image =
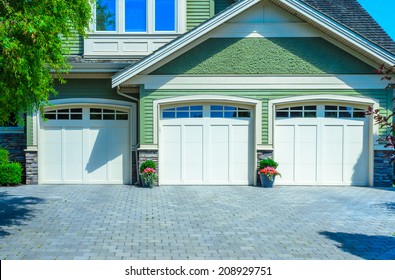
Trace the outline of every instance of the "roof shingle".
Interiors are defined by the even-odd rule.
[[[358,0],[298,0],[310,6],[328,17],[344,26],[370,41],[391,53],[395,55],[395,43],[383,29],[357,1]]]

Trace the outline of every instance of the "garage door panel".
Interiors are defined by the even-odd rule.
[[[281,163],[281,165],[279,165],[278,170],[280,172],[281,176],[276,177],[276,182],[280,184],[284,184],[291,183],[295,181],[295,175],[294,168],[295,168],[294,164]]]
[[[121,127],[111,127],[109,133],[109,143],[112,144],[119,144],[124,145],[128,143],[129,135],[129,130],[127,129],[128,128],[123,126]]]
[[[115,162],[113,161],[111,161],[108,167],[108,173],[109,171],[108,177],[109,175],[109,181],[114,182],[120,181],[120,178],[123,182],[123,180],[127,180],[127,178],[125,176],[124,170],[125,162],[122,156],[119,156]]]
[[[63,163],[64,173],[64,179],[71,181],[83,181],[83,132],[82,127],[66,127],[63,134],[64,136],[64,141],[63,147],[64,159]]]
[[[295,180],[295,174],[294,169],[295,159],[294,155],[295,151],[295,125],[278,125],[275,130],[275,134],[276,144],[274,154],[275,152],[275,158],[280,164],[278,169],[282,176],[275,179],[280,184],[285,184],[291,182]]]
[[[296,148],[297,154],[297,160],[296,165],[302,167],[301,170],[306,165],[310,164],[316,166],[317,162],[317,126],[297,126],[297,144]],[[316,173],[315,167],[312,171],[312,173]]]
[[[185,147],[184,148],[185,159],[184,170],[184,182],[187,183],[201,182],[203,179],[203,125],[199,126],[184,126]]]
[[[62,177],[62,153],[58,152],[62,150],[62,127],[55,127],[44,131],[44,164],[46,167],[44,171],[44,176],[45,180],[56,182],[57,181],[61,181]]]
[[[295,161],[296,167],[296,176],[297,180],[308,182],[316,181],[316,177],[317,169],[316,171],[317,155],[317,125],[297,125],[296,142],[295,148],[296,150],[296,157]]]
[[[338,126],[332,125],[323,125],[324,133],[324,137],[322,140],[323,142],[328,143],[343,143],[344,139],[343,125],[336,125]]]
[[[276,144],[287,143],[294,145],[293,144],[295,140],[295,126],[293,125],[278,125],[276,128]]]
[[[357,126],[353,126],[349,125],[346,127],[347,131],[347,143],[364,143],[364,138],[366,135],[364,128],[365,127],[361,125]]]
[[[313,142],[314,146],[317,141],[317,125],[300,125],[297,127],[298,131],[297,135],[298,141],[298,143],[305,143],[309,144]]]
[[[318,182],[317,181],[317,169],[316,165],[310,164],[298,164],[296,167],[296,178],[295,178],[297,182],[312,183]]]
[[[160,169],[161,175],[161,179],[165,182],[172,182],[181,180],[181,125],[167,126],[167,125],[162,127],[162,134],[167,136],[163,140],[162,145],[160,148],[161,155],[160,159],[161,165]]]
[[[210,126],[210,139],[209,143],[210,147],[209,149],[210,153],[209,157],[211,157],[209,161],[210,165],[209,172],[210,172],[209,181],[214,182],[229,182],[229,126],[227,125],[219,126],[221,125],[216,125],[214,126]]]
[[[366,165],[362,161],[361,163],[353,164],[346,164],[345,167],[345,181],[346,181],[353,184],[354,185],[365,185],[368,180],[368,169]]]

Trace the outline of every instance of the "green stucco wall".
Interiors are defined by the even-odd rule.
[[[187,20],[186,27],[187,25],[187,30],[190,30],[214,15],[214,0],[187,0],[186,7],[187,16]]]
[[[317,90],[212,90],[208,91],[202,90],[143,90],[142,88],[141,93],[142,98],[140,104],[140,144],[153,144],[153,101],[157,99],[190,95],[205,95],[210,94],[214,95],[237,96],[257,99],[262,101],[262,144],[268,144],[268,103],[270,99],[306,95],[317,95],[321,94],[353,96],[371,98],[378,100],[381,108],[381,114],[388,115],[392,109],[392,94],[391,90]],[[380,134],[384,135],[385,131],[381,129]]]
[[[154,75],[173,74],[201,74],[205,75],[228,74],[346,74],[373,73],[374,68],[370,66],[332,44],[321,38],[211,38],[163,66],[153,72]]]

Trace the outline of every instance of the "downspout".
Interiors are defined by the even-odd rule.
[[[131,100],[137,104],[137,108],[139,111],[139,99],[128,95],[120,91],[120,87],[119,84],[116,88],[116,90],[117,94],[123,97],[127,98]],[[139,168],[138,159],[137,148],[139,145],[139,143],[136,143],[135,159],[136,163],[136,170],[137,184],[140,184],[139,179]]]

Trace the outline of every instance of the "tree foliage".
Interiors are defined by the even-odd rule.
[[[58,79],[63,82],[61,75],[70,69],[67,57],[70,51],[67,45],[78,33],[85,37],[91,17],[92,0],[0,0],[0,125],[5,124],[12,114],[18,115],[22,112],[30,112],[37,109],[42,110],[44,106],[48,104],[49,97],[56,94],[54,87],[54,79]]]

